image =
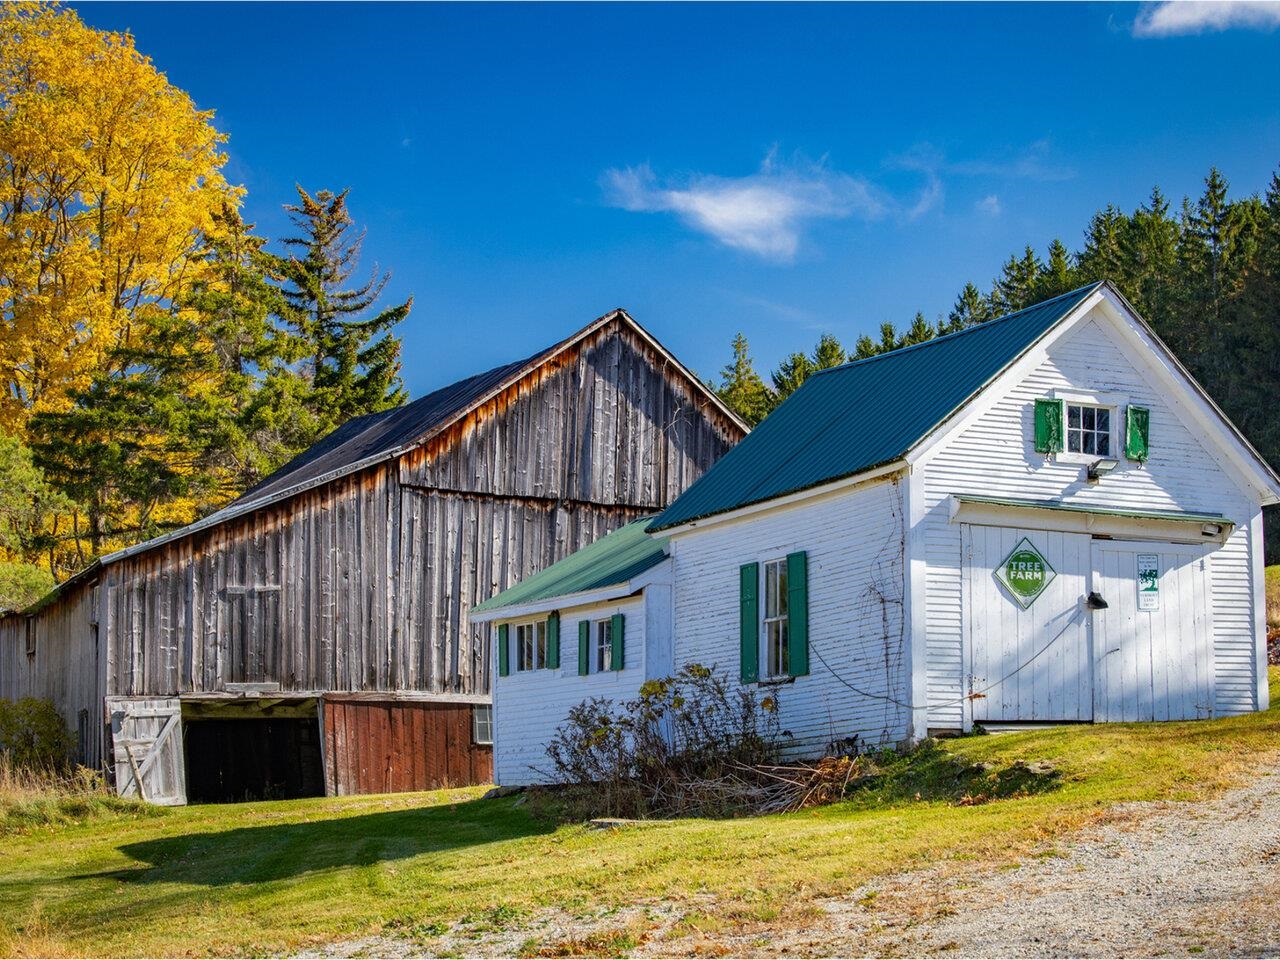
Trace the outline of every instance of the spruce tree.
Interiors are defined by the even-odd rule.
[[[720,385],[715,389],[719,397],[749,425],[754,427],[770,412],[775,402],[774,397],[756,371],[750,355],[748,341],[742,333],[738,333],[732,342],[733,360],[722,369]]]
[[[290,255],[279,264],[286,281],[284,291],[295,333],[308,345],[311,390],[307,404],[322,433],[354,417],[399,406],[407,398],[399,375],[401,343],[393,331],[411,309],[412,300],[372,313],[390,279],[390,273],[373,273],[367,283],[349,286],[357,267],[364,234],[354,232],[354,222],[347,208],[348,190],[336,194],[322,189],[313,197],[298,185],[299,202],[285,207],[298,233],[282,241]]]
[[[948,316],[944,332],[951,333],[991,319],[992,315],[988,301],[971,281],[964,286]]]
[[[901,346],[907,346],[925,342],[931,339],[936,335],[936,331],[927,320],[922,312],[917,312],[910,327],[904,335],[900,343]]]
[[[837,338],[831,334],[822,334],[813,352],[811,359],[812,366],[816,370],[823,370],[842,365],[849,361],[849,355]]]
[[[1034,283],[1033,303],[1050,299],[1070,291],[1079,285],[1072,255],[1060,239],[1055,238],[1050,245],[1048,253],[1048,261]]]
[[[999,316],[1020,310],[1034,302],[1036,284],[1044,267],[1031,246],[1027,245],[1021,258],[1011,256],[1006,262],[999,277],[994,282],[990,298],[993,314]]]
[[[797,352],[789,355],[771,375],[774,391],[778,400],[784,400],[797,390],[805,381],[814,370],[814,365],[808,356],[803,353]]]

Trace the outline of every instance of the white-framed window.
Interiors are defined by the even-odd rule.
[[[762,566],[763,585],[762,624],[762,636],[763,676],[770,678],[788,676],[790,669],[788,635],[788,577],[786,558],[764,562]]]
[[[1065,450],[1069,453],[1108,458],[1115,455],[1113,442],[1114,410],[1107,406],[1068,401],[1065,404]]]
[[[612,618],[597,621],[595,625],[596,639],[596,645],[595,668],[597,672],[604,672],[612,670],[612,661],[613,641],[612,632]]]
[[[493,723],[492,706],[487,704],[480,704],[473,707],[473,726],[472,735],[473,743],[479,745],[493,745]]]
[[[546,666],[547,643],[546,622],[542,620],[518,625],[515,629],[516,657],[516,669],[521,672],[540,669]]]

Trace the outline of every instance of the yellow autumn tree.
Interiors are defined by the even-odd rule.
[[[130,35],[89,29],[73,12],[47,4],[7,3],[0,7],[0,300],[0,430],[21,437],[33,412],[65,410],[73,394],[104,369],[113,350],[144,337],[200,277],[207,237],[224,205],[239,199],[222,175],[224,136],[214,128],[210,111],[201,111],[136,49]]]

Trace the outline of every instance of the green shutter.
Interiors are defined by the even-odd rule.
[[[547,619],[546,626],[547,640],[546,667],[550,669],[558,669],[560,665],[560,617],[558,612],[552,612]]]
[[[1135,461],[1144,462],[1148,459],[1149,451],[1149,428],[1150,412],[1148,408],[1129,405],[1126,411],[1126,429],[1125,452],[1126,457]]]
[[[625,618],[623,614],[619,613],[613,615],[611,619],[611,665],[613,670],[618,671],[624,669],[625,647]]]
[[[584,620],[579,622],[578,637],[578,674],[583,676],[588,675],[590,663],[590,625],[589,621]]]
[[[1063,451],[1063,400],[1043,398],[1035,400],[1034,419],[1034,447],[1036,452],[1048,454]]]
[[[789,672],[792,677],[804,676],[809,673],[807,566],[807,554],[803,551],[787,555],[788,593],[788,640]]]
[[[500,676],[509,676],[509,626],[506,624],[499,624],[497,632],[498,656],[498,671]]]
[[[758,607],[759,568],[757,563],[749,563],[740,567],[740,674],[742,682],[747,683],[757,682],[759,675],[759,630]]]

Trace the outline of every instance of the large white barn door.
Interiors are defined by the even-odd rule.
[[[1090,536],[1082,534],[963,524],[962,529],[965,562],[962,603],[968,657],[968,686],[973,722],[1048,721],[1087,721],[1092,719],[1092,685],[1088,614],[1084,606],[1090,559]]]
[[[1140,721],[1209,718],[1213,712],[1213,650],[1207,550],[1205,546],[1096,540],[1093,545],[1093,588],[1109,605],[1093,614],[1095,661],[1095,713],[1099,721]]]
[[[180,701],[175,698],[107,698],[106,703],[111,725],[116,789],[120,796],[137,798],[159,805],[181,805],[186,803],[185,772]]]

